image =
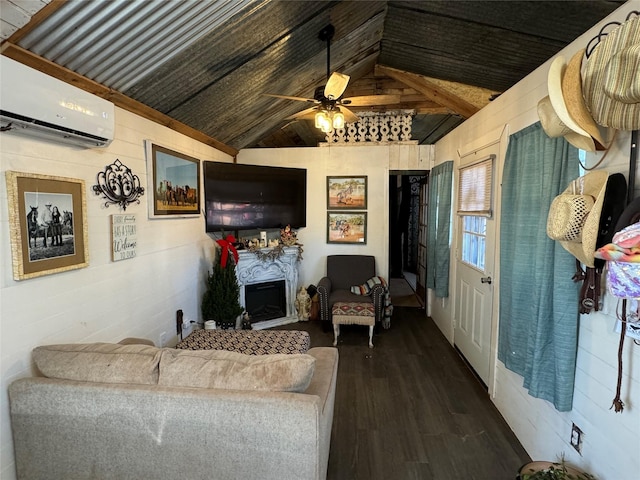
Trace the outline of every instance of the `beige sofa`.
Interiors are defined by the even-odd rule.
[[[335,348],[312,348],[306,354],[249,356],[234,352],[163,349],[147,345],[86,344],[37,347],[32,355],[43,376],[17,380],[9,386],[10,409],[18,479],[172,479],[278,479],[322,479],[326,478],[335,395],[338,355]]]

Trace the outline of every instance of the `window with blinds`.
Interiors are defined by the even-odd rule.
[[[468,166],[463,167],[459,171],[458,202],[457,201],[458,208],[457,213],[462,216],[466,215],[492,217],[492,193],[493,165],[495,156],[491,155],[486,159]]]

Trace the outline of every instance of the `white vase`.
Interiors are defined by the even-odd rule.
[[[216,322],[213,320],[209,320],[204,322],[204,329],[207,330],[215,330],[216,328]]]

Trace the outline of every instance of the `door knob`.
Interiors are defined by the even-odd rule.
[[[481,279],[481,283],[485,283],[490,284],[492,283],[492,280],[490,276],[488,277],[482,277]]]

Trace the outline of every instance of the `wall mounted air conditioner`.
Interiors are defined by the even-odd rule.
[[[4,56],[0,56],[0,131],[34,136],[60,142],[88,147],[105,147],[113,140],[115,127],[113,103],[22,64]]]

